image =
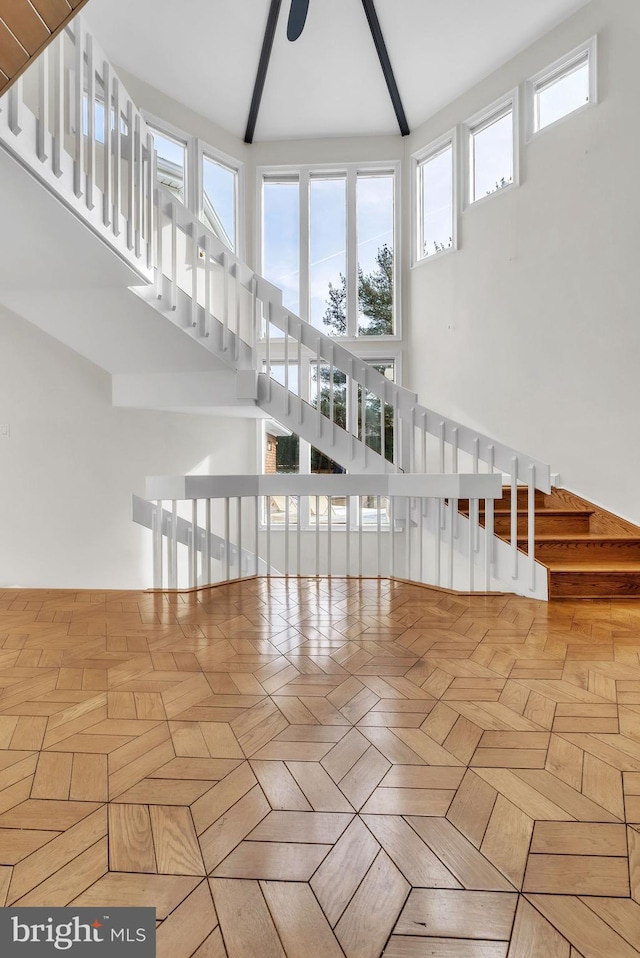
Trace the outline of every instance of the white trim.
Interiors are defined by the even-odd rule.
[[[529,142],[540,134],[562,122],[567,118],[583,112],[597,105],[598,100],[597,65],[597,34],[587,40],[525,81],[526,118],[525,143]],[[556,82],[573,71],[585,58],[588,66],[589,78],[589,100],[543,127],[538,127],[536,119],[536,96],[540,87],[547,83]]]
[[[454,128],[411,155],[411,211],[410,224],[412,240],[411,245],[411,268],[426,262],[432,262],[446,254],[458,251],[459,184],[458,179],[458,162],[459,144],[458,129]],[[419,251],[423,248],[423,209],[421,183],[421,168],[425,163],[439,155],[450,147],[452,151],[452,246],[443,250],[425,255],[419,255]]]
[[[519,91],[517,87],[506,94],[468,119],[462,124],[463,146],[463,176],[464,180],[463,201],[465,210],[484,200],[488,199],[519,185],[520,181],[519,166],[520,149],[519,108]],[[473,183],[472,142],[474,136],[509,112],[512,114],[512,180],[508,185],[485,196],[477,198],[473,196],[474,187]]]

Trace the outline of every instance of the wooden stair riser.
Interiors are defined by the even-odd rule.
[[[495,501],[495,505],[496,509],[504,510],[510,509],[512,499],[510,487],[503,487],[501,499]],[[518,487],[517,500],[519,510],[527,510],[528,506],[528,489],[522,487]],[[539,490],[535,490],[535,503],[536,509],[542,509],[549,506],[549,497]],[[461,511],[467,512],[469,508],[469,499],[462,499],[458,501],[458,506]],[[558,508],[566,508],[565,504],[561,504]]]
[[[596,569],[581,570],[578,568],[564,571],[549,570],[549,598],[640,598],[640,569],[633,571],[621,569],[616,571]]]
[[[640,562],[640,540],[628,539],[563,539],[539,540],[536,536],[536,558],[543,563],[548,561],[559,560],[564,562],[589,563],[597,563],[598,561],[629,560]],[[518,539],[519,546],[524,552],[527,548],[527,541],[525,536]]]
[[[589,532],[590,513],[569,512],[536,511],[535,524],[536,535],[568,534],[573,533],[582,534]],[[496,512],[494,516],[494,530],[497,535],[509,538],[511,530],[511,513]],[[517,532],[519,538],[526,536],[528,529],[528,514],[519,512],[517,519]],[[484,527],[484,515],[480,513],[480,524]]]

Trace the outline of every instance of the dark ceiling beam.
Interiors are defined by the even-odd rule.
[[[250,145],[253,141],[258,115],[265,84],[271,54],[282,0],[271,0],[259,63],[253,93],[244,140]]]
[[[373,0],[362,0],[363,5],[384,76],[402,136],[408,135],[410,131],[391,64]]]

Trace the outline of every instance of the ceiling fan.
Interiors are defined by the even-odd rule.
[[[291,0],[291,4],[287,27],[287,36],[288,40],[293,41],[297,40],[300,36],[304,28],[307,17],[309,5],[309,0]]]

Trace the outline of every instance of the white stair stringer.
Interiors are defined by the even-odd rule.
[[[273,419],[307,441],[325,455],[351,472],[360,473],[395,473],[399,471],[397,466],[383,457],[352,434],[318,412],[317,407],[312,405],[265,374],[258,374],[258,404]]]

